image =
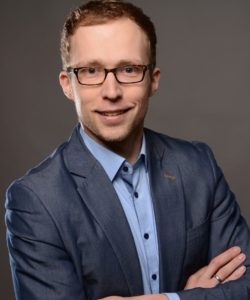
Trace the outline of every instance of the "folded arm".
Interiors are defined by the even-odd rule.
[[[246,258],[245,254],[240,251],[242,250],[238,247],[232,247],[216,257],[212,259],[210,263],[206,266],[202,268],[192,275],[189,278],[185,287],[185,290],[196,288],[213,288],[219,284],[223,284],[230,281],[236,280],[240,278],[245,274],[246,268],[243,264]],[[101,300],[162,300],[166,300],[167,296],[164,294],[153,294],[151,295],[146,295],[131,297],[126,297],[112,296],[100,299]]]

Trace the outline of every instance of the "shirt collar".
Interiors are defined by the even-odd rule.
[[[110,180],[113,181],[120,168],[122,165],[126,160],[126,159],[101,145],[94,140],[88,135],[84,131],[81,126],[80,128],[80,133],[82,137],[84,142],[88,149],[92,154],[99,162],[102,166],[107,174]],[[145,137],[143,133],[143,137],[141,149],[137,159],[137,161],[141,160],[144,164],[147,170],[146,150],[146,146]]]

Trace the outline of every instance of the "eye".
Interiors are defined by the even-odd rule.
[[[142,70],[141,66],[137,65],[125,65],[127,66],[123,66],[120,68],[120,72],[124,74],[125,75],[136,75],[141,74]]]
[[[95,70],[97,69],[93,67],[89,67],[88,69],[87,67],[87,72],[90,74],[95,74],[97,70]]]
[[[135,67],[133,66],[124,66],[123,69],[124,72],[127,73],[133,73],[135,71]]]
[[[93,66],[95,67],[83,67],[79,69],[78,73],[78,77],[83,78],[90,78],[100,75],[101,70],[100,69],[100,68]]]
[[[92,75],[90,74],[94,74],[98,71],[97,70],[95,67],[84,67],[80,69],[79,68],[79,73],[87,75],[89,74]]]

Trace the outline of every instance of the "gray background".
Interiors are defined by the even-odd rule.
[[[250,117],[250,0],[138,0],[132,2],[141,6],[152,18],[155,23],[159,38],[158,63],[162,70],[161,89],[152,99],[147,125],[156,130],[185,139],[203,140],[211,146],[241,206],[243,215],[250,221],[250,205],[249,201],[250,189],[250,139],[249,135]],[[58,74],[60,70],[59,43],[59,34],[66,15],[69,10],[81,1],[54,0],[50,1],[26,0],[19,1],[1,1],[0,7],[1,53],[0,57],[1,95],[0,105],[1,155],[1,179],[0,183],[1,203],[1,246],[0,251],[1,259],[0,266],[1,278],[0,299],[13,299],[5,240],[4,211],[4,191],[12,180],[20,176],[28,169],[37,163],[68,137],[76,120],[73,105],[63,95],[58,84]]]

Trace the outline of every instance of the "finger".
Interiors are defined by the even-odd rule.
[[[242,253],[241,254],[237,256],[229,262],[224,266],[217,271],[216,274],[224,281],[228,277],[236,270],[240,267],[245,260],[246,259],[246,255]]]
[[[213,280],[214,284],[215,287],[217,285],[223,283],[223,281],[220,276],[216,273],[213,277],[213,278],[210,279]]]
[[[221,268],[233,259],[240,254],[241,251],[240,247],[236,246],[225,251],[219,255],[212,259],[208,266],[207,265],[206,276],[208,276],[210,278]]]
[[[205,274],[206,272],[207,266],[205,266],[203,267],[197,271],[193,274],[192,275],[193,277],[198,278]]]
[[[237,269],[229,276],[223,281],[223,283],[234,280],[238,279],[242,277],[246,271],[246,267],[245,266],[241,266]]]

